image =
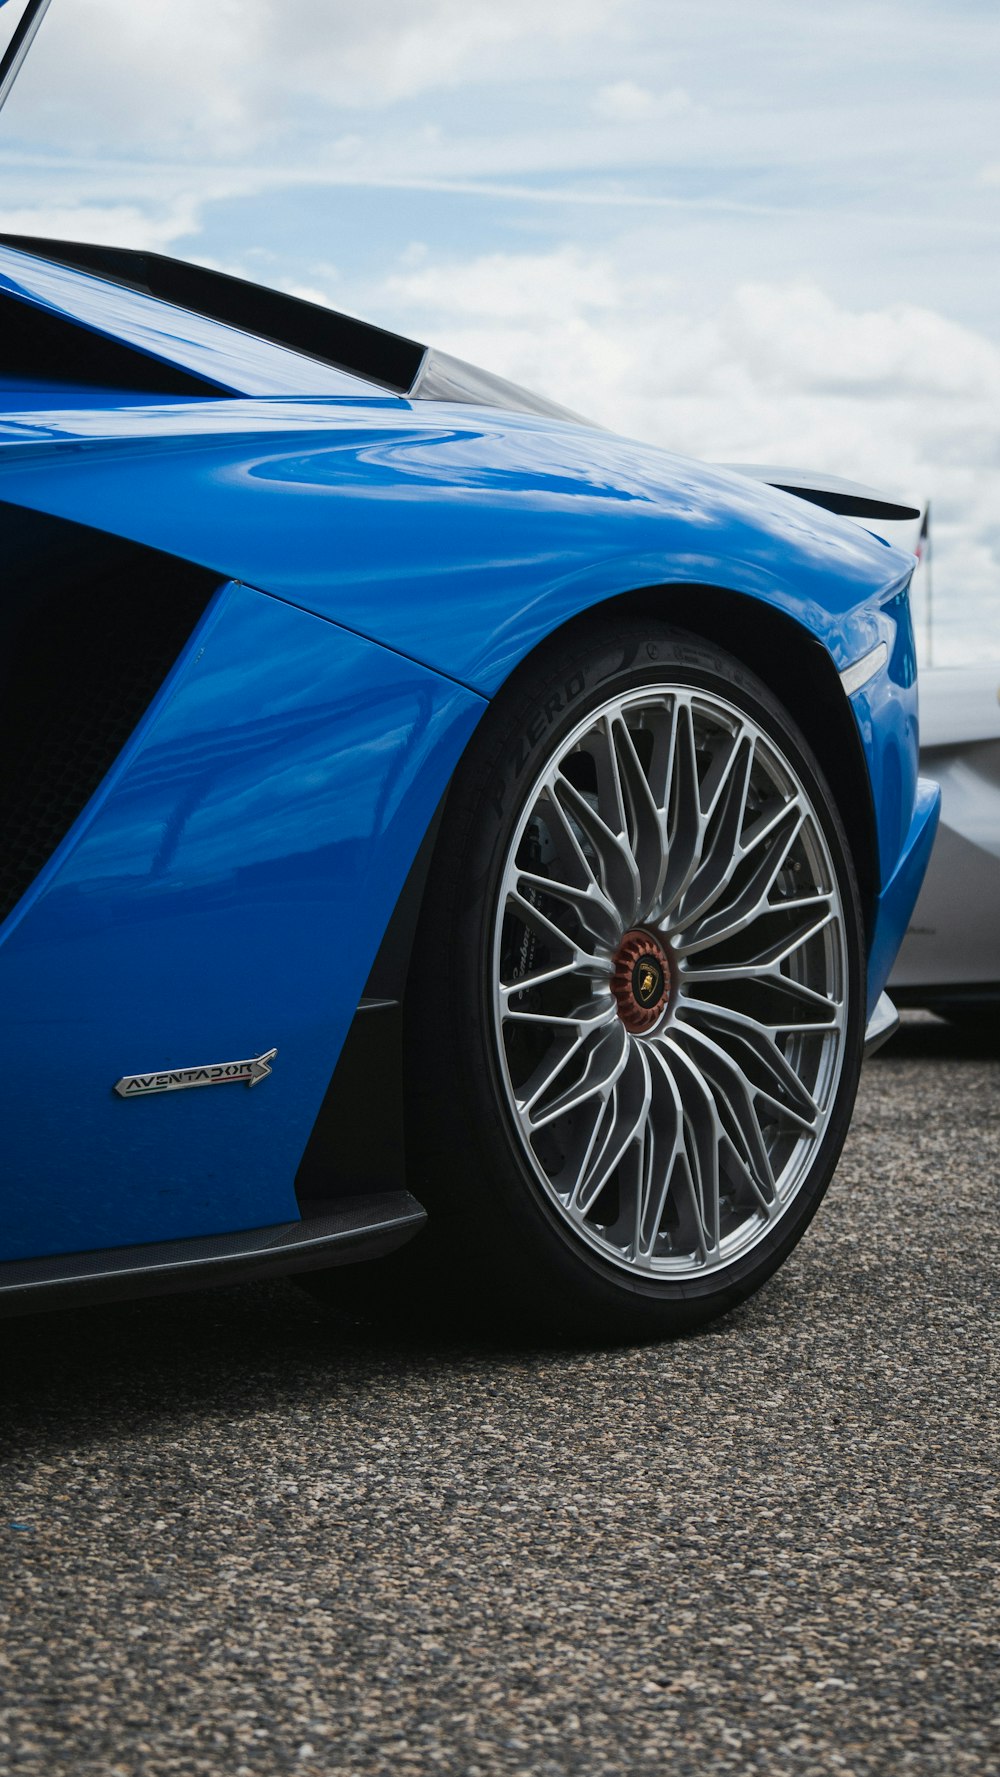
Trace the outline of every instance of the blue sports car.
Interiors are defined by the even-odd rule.
[[[914,561],[875,534],[902,509],[845,483],[702,466],[617,437],[423,345],[279,293],[151,253],[7,236],[0,246],[0,1303],[11,1309],[285,1269],[344,1299],[352,1277],[329,1268],[386,1252],[378,1283],[394,1307],[638,1337],[694,1325],[745,1298],[775,1270],[805,1230],[831,1178],[850,1118],[865,1043],[892,1027],[883,989],[917,894],[936,828],[938,790],[917,778],[916,680],[907,588]]]

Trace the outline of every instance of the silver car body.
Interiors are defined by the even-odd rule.
[[[920,676],[921,771],[942,785],[941,824],[925,880],[888,989],[897,1003],[928,1006],[946,1012],[1000,998],[1000,663],[982,667],[923,669]]]

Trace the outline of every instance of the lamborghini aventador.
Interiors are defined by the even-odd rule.
[[[159,255],[72,242],[6,237],[0,246],[0,1302],[13,1308],[275,1269],[314,1271],[399,1248],[365,1275],[410,1316],[434,1310],[638,1336],[694,1324],[742,1299],[775,1270],[803,1233],[828,1186],[850,1119],[864,1046],[892,1029],[883,990],[923,875],[937,820],[938,790],[919,778],[915,663],[907,591],[914,560],[878,533],[909,510],[866,489],[787,472],[712,468],[621,438],[413,340],[264,288]]]

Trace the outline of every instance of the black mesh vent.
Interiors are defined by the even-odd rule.
[[[0,921],[12,910],[107,773],[175,661],[219,581],[218,576],[131,545],[122,545],[81,527],[58,525],[53,530],[62,546],[74,532],[75,573],[65,578],[65,546],[33,555],[8,574],[0,572],[0,906]],[[18,528],[9,508],[0,507],[0,538],[7,539],[6,520]]]

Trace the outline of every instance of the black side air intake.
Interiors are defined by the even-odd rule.
[[[0,373],[42,384],[62,382],[78,386],[159,394],[218,398],[224,391],[221,385],[158,359],[58,315],[53,314],[0,291]]]
[[[0,921],[12,911],[112,766],[183,647],[219,584],[218,575],[81,526],[0,504]]]

